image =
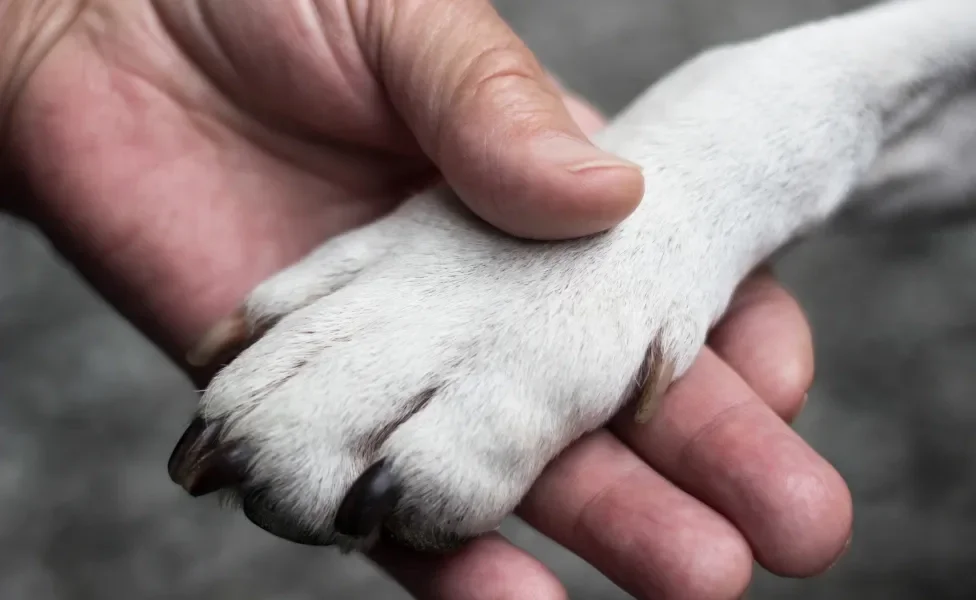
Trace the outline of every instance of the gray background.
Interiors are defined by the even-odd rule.
[[[97,298],[25,226],[0,218],[0,598],[11,600],[147,598],[222,599],[402,598],[394,586],[361,560],[279,542],[212,502],[192,501],[166,479],[164,463],[195,402],[192,388],[159,354]],[[843,562],[826,576],[797,583],[759,574],[752,598],[935,600],[976,597],[976,439],[970,433],[976,421],[976,312],[976,230],[963,225],[947,231],[895,235],[875,233],[853,237],[820,237],[794,250],[779,266],[779,272],[807,309],[817,337],[818,379],[798,429],[841,470],[855,493],[856,519],[853,547]],[[497,5],[540,56],[563,80],[612,114],[661,73],[704,46],[756,34],[861,4],[851,0],[506,0]],[[626,596],[577,560],[514,523],[507,530],[515,540],[546,560],[579,598],[610,599]]]

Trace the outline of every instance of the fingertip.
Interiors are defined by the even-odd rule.
[[[640,203],[644,190],[644,181],[642,172],[637,167],[608,165],[593,165],[570,172],[570,181],[566,182],[565,195],[541,206],[542,211],[534,225],[539,237],[546,239],[562,239],[579,237],[598,233],[611,229],[630,216]]]
[[[527,553],[513,546],[500,535],[493,533],[469,542],[454,554],[443,556],[424,555],[388,545],[378,546],[371,554],[371,558],[406,589],[413,597],[423,600],[518,600],[525,598],[544,600],[567,600],[567,593],[556,576],[541,563]]]
[[[688,555],[688,559],[680,572],[680,578],[675,578],[673,588],[663,597],[672,598],[693,598],[706,600],[738,600],[743,597],[752,579],[754,560],[753,555],[747,543],[739,536],[715,536],[709,540],[709,544],[700,548],[698,552]]]
[[[768,405],[787,423],[792,423],[799,415],[805,406],[808,398],[808,391],[813,383],[814,372],[812,352],[785,357],[781,363],[773,365],[757,363],[757,368],[768,367],[767,376],[763,389],[765,394],[769,397]]]
[[[609,230],[627,218],[638,206],[643,195],[644,183],[642,174],[637,168],[610,164],[592,164],[576,172],[561,166],[541,164],[538,160],[530,160],[523,163],[541,165],[530,170],[531,180],[517,186],[518,193],[503,192],[493,195],[486,194],[486,189],[472,189],[467,193],[461,193],[462,197],[472,210],[491,224],[515,236],[538,240],[556,240],[577,238]]]
[[[802,307],[790,293],[780,285],[770,271],[764,269],[745,281],[737,292],[725,316],[709,337],[709,346],[732,367],[779,416],[788,422],[792,421],[802,409],[808,392],[813,383],[815,364],[812,334]]]
[[[838,472],[823,460],[821,465],[803,471],[799,470],[783,478],[781,488],[768,491],[787,505],[803,508],[777,512],[770,517],[769,531],[776,533],[769,536],[755,548],[757,562],[771,572],[782,577],[803,578],[812,577],[823,573],[833,566],[847,550],[851,538],[853,523],[853,505],[850,491]]]

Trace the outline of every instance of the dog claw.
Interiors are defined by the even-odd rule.
[[[249,337],[249,330],[243,310],[238,310],[217,322],[203,337],[200,341],[186,356],[186,360],[191,366],[202,367],[209,365],[230,352],[246,343]]]
[[[637,403],[635,415],[635,421],[640,424],[644,424],[650,420],[659,408],[661,399],[664,395],[672,382],[674,371],[673,363],[662,358],[662,352],[653,350],[648,360],[648,374],[641,388]]]
[[[370,467],[353,483],[339,507],[335,520],[335,529],[337,533],[351,538],[368,539],[375,538],[387,518],[393,511],[399,498],[399,490],[391,471],[382,459]]]
[[[175,446],[168,463],[168,470],[171,479],[186,490],[191,496],[198,497],[240,484],[244,479],[246,464],[243,448],[235,444],[221,444],[219,440],[220,426],[197,417],[189,426]]]
[[[280,511],[278,506],[270,497],[265,487],[249,491],[242,499],[242,507],[245,517],[255,525],[278,538],[302,545],[315,546],[327,546],[332,545],[332,541],[323,537],[316,529],[300,522],[286,511]]]

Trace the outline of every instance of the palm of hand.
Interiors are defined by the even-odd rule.
[[[162,339],[182,348],[260,280],[293,261],[327,237],[374,219],[434,175],[357,53],[354,39],[332,34],[310,57],[308,40],[294,29],[314,26],[298,12],[297,3],[274,3],[274,13],[259,14],[270,3],[250,2],[251,13],[235,1],[202,5],[228,14],[191,13],[190,3],[171,1],[94,3],[80,16],[35,71],[14,114],[12,138],[34,191],[70,217],[69,228],[99,222],[98,237],[66,251],[83,262],[109,259],[109,267],[123,272],[138,264],[145,287],[117,291],[137,322],[151,328],[189,296],[195,299],[198,323],[187,323],[187,332],[159,332]],[[161,295],[153,282],[165,282],[167,291]],[[220,30],[206,30],[204,23],[220,23]],[[299,85],[314,76],[315,86]]]

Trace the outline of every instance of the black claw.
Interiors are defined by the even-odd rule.
[[[192,422],[178,441],[168,461],[168,471],[171,479],[194,497],[206,495],[222,489],[239,485],[244,479],[247,462],[244,450],[240,445],[232,443],[224,444],[220,442],[220,423],[208,423],[198,416]]]
[[[369,468],[353,483],[339,507],[335,521],[335,530],[342,535],[358,538],[367,538],[378,530],[393,511],[399,499],[399,490],[391,470],[386,465],[385,461],[381,460]]]
[[[244,514],[252,523],[276,537],[302,545],[323,546],[330,545],[334,542],[330,539],[324,539],[319,532],[300,526],[287,512],[278,510],[278,506],[271,500],[266,489],[256,489],[246,494],[242,500],[242,507]]]

